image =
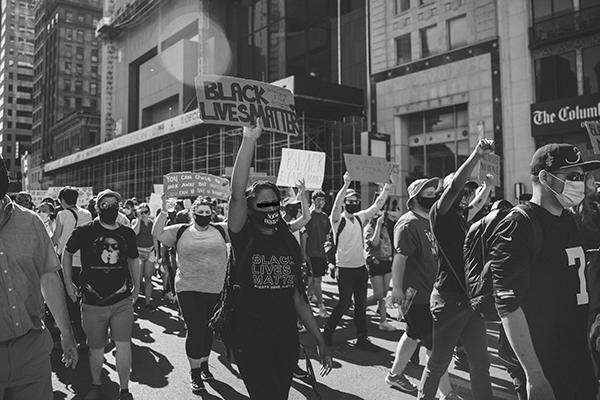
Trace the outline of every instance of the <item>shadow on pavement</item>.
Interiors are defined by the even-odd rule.
[[[180,319],[173,313],[163,310],[164,307],[174,311],[176,314],[176,308],[173,304],[161,301],[156,310],[152,311],[136,311],[136,319],[146,320],[163,327],[164,331],[160,333],[175,335],[179,337],[185,337],[185,326],[183,320]],[[138,338],[135,334],[134,337]]]
[[[212,381],[207,381],[206,384],[210,386],[214,390],[224,399],[231,400],[248,400],[248,397],[240,393],[236,390],[224,382],[217,380]],[[205,399],[209,397],[202,397]]]
[[[148,347],[132,344],[132,364],[133,366],[130,380],[154,388],[161,388],[168,385],[168,375],[173,371],[174,367],[164,355]],[[141,366],[136,369],[135,366]],[[147,366],[153,366],[150,368]]]
[[[317,390],[320,396],[321,397],[317,397],[317,396],[308,382],[303,380],[301,384],[297,379],[292,382],[292,387],[296,390],[303,396],[307,399],[311,400],[326,399],[361,400],[365,400],[358,396],[348,393],[333,389],[321,383],[317,382]]]

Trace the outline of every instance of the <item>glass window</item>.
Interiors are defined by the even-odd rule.
[[[580,9],[583,9],[595,6],[600,6],[600,2],[597,0],[580,0]]]
[[[536,95],[538,101],[543,101],[556,99],[577,96],[577,76],[576,69],[575,52],[567,52],[565,53],[542,58],[535,61],[536,87]]]
[[[439,50],[439,36],[437,31],[437,27],[438,26],[434,25],[420,30],[421,46],[421,57],[427,57],[436,54]]]
[[[74,15],[70,12],[66,12],[65,17],[66,22],[72,22],[73,16]]]
[[[583,67],[583,76],[584,94],[600,93],[600,46],[593,47],[582,49]]]
[[[66,40],[72,40],[72,37],[73,33],[71,29],[70,28],[66,28],[65,30],[65,34]]]
[[[66,91],[70,91],[71,89],[71,83],[70,79],[65,79],[64,82],[64,90]]]
[[[449,49],[451,50],[456,48],[465,46],[467,43],[467,29],[466,16],[464,15],[459,17],[452,19],[448,21],[448,27]]]
[[[394,0],[394,12],[396,15],[405,11],[409,9],[410,7],[410,0]]]
[[[410,33],[398,37],[395,39],[396,49],[396,64],[401,64],[405,63],[410,62],[412,58],[411,55],[411,37]]]
[[[533,16],[534,22],[536,22],[570,12],[573,10],[573,0],[532,0],[533,6]]]

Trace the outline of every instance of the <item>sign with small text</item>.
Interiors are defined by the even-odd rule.
[[[295,187],[299,179],[305,179],[305,187],[309,190],[320,190],[322,187],[325,170],[326,153],[322,152],[311,151],[287,148],[283,148],[280,166],[277,181],[277,186]]]
[[[206,196],[213,198],[224,200],[228,199],[230,195],[230,188],[228,179],[204,173],[186,172],[176,172],[165,175],[163,183],[165,196],[179,198],[185,197]]]
[[[492,153],[486,155],[480,160],[479,171],[479,178],[480,182],[484,182],[486,180],[486,176],[490,173],[493,177],[492,184],[495,186],[500,186],[499,175],[500,177],[500,162],[501,158],[497,155]]]
[[[80,207],[87,207],[89,201],[93,196],[93,187],[72,187],[77,190],[79,195],[78,196],[77,205]],[[60,191],[63,187],[49,187],[46,192],[46,195],[43,197],[50,197],[54,199],[58,199],[58,195]]]
[[[241,127],[254,124],[257,117],[261,117],[265,130],[296,136],[301,133],[296,114],[294,96],[288,89],[262,82],[227,76],[209,75],[198,75],[195,80],[200,117],[205,123]]]
[[[390,179],[391,165],[385,158],[380,157],[364,156],[344,153],[344,157],[346,169],[350,174],[352,179],[357,181],[377,183],[388,183]]]

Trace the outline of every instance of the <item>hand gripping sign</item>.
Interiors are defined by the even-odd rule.
[[[257,117],[261,117],[266,130],[295,136],[301,133],[296,114],[294,96],[288,89],[262,82],[226,76],[208,75],[198,75],[195,80],[200,117],[205,123],[212,124],[243,127],[254,123]]]

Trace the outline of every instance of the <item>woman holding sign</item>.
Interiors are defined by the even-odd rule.
[[[300,319],[317,341],[322,365],[321,376],[328,374],[332,367],[332,360],[305,296],[304,286],[301,277],[301,258],[299,246],[280,214],[281,193],[273,183],[261,181],[255,183],[246,190],[255,145],[263,130],[262,120],[257,118],[257,126],[244,128],[242,141],[233,170],[231,186],[232,190],[228,218],[228,227],[236,262],[231,271],[231,276],[240,287],[238,296],[234,298],[233,324],[235,333],[233,346],[235,359],[251,399],[263,400],[267,399],[280,400],[287,399],[292,380],[292,372],[297,363],[299,345],[296,318]]]

